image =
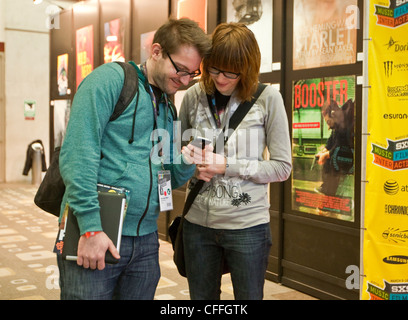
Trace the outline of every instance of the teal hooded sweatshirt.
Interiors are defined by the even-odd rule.
[[[153,105],[150,94],[145,87],[145,76],[136,65],[132,63],[139,73],[139,101],[135,115],[136,96],[123,113],[114,121],[109,121],[123,86],[124,80],[124,70],[116,63],[108,63],[98,67],[82,81],[74,98],[66,133],[60,155],[60,171],[66,186],[66,190],[61,207],[61,219],[67,202],[77,219],[81,234],[90,231],[102,231],[97,192],[97,182],[130,190],[130,197],[123,229],[123,235],[132,236],[148,234],[157,231],[157,219],[159,214],[158,179],[158,171],[162,170],[162,160],[164,168],[171,171],[172,185],[173,190],[185,184],[194,173],[195,165],[186,164],[174,139],[177,135],[173,125],[174,120],[170,108],[166,105],[164,97],[160,100],[156,128]],[[158,153],[159,146],[163,146],[163,156],[159,158]],[[161,136],[161,142],[157,145],[157,134]],[[134,140],[131,144],[130,139]]]

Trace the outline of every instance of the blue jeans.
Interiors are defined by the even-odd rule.
[[[225,230],[213,229],[193,224],[185,220],[183,227],[184,250],[186,265],[186,270],[191,300],[219,300],[223,264],[227,265],[231,275],[235,300],[263,300],[263,291],[269,254],[272,243],[269,224],[262,224],[251,228],[236,230]]]
[[[58,256],[57,257],[60,275],[61,300],[72,300],[76,299],[91,300],[108,300],[112,299],[123,300],[151,300],[153,299],[160,276],[158,234],[155,232],[144,236],[134,237],[122,236],[120,252],[120,261],[116,264],[112,265],[106,264],[105,269],[101,270],[86,269],[79,265],[74,261],[67,261]]]

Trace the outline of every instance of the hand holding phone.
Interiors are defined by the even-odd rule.
[[[187,145],[182,148],[182,153],[186,162],[186,163],[193,164],[191,163],[198,164],[203,164],[205,161],[205,153],[204,148],[205,150],[207,146],[211,144],[211,140],[207,139],[203,137],[198,137],[194,139]],[[211,146],[207,149],[211,152],[213,151],[212,150]]]
[[[208,138],[200,137],[201,136],[197,137],[193,140],[190,143],[194,146],[202,149],[206,149],[204,148],[211,143],[211,140],[207,139]]]

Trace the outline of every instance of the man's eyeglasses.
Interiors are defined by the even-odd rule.
[[[187,76],[187,75],[193,78],[200,75],[201,73],[201,71],[199,70],[197,70],[191,73],[186,71],[180,70],[174,62],[171,57],[169,53],[167,53],[168,56],[170,60],[176,71],[177,72],[175,73],[181,77]]]
[[[214,67],[209,67],[208,70],[209,73],[215,75],[219,75],[221,72],[226,78],[233,79],[237,79],[240,75],[240,73],[229,72],[220,70]]]

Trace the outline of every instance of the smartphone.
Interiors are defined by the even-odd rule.
[[[200,148],[204,149],[206,145],[210,144],[212,141],[206,138],[202,137],[197,137],[189,143],[199,148],[202,147]]]

